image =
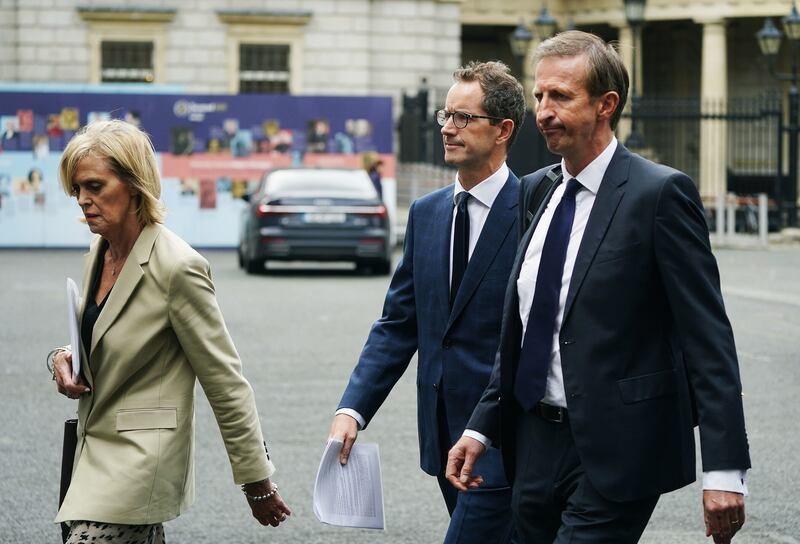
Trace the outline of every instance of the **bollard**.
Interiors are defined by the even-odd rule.
[[[766,246],[768,245],[768,205],[767,194],[763,193],[758,193],[758,229],[759,241],[761,245]]]
[[[724,234],[724,219],[725,215],[724,210],[724,194],[720,191],[716,196],[716,225],[715,223],[716,231],[717,241],[722,242]]]
[[[728,193],[727,204],[726,213],[727,211],[727,235],[729,240],[732,240],[735,236],[735,223],[736,201],[736,195],[733,193]]]
[[[418,198],[419,188],[418,189],[420,171],[419,165],[415,164],[412,171],[410,191],[409,203],[414,202]]]

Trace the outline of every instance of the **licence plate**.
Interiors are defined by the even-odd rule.
[[[304,219],[306,223],[319,224],[340,224],[346,221],[346,213],[304,213]]]

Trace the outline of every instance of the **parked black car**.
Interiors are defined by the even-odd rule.
[[[268,260],[353,261],[358,268],[369,268],[376,274],[389,274],[391,265],[391,253],[389,220],[386,207],[380,199],[367,173],[359,169],[313,168],[290,168],[270,171],[263,178],[256,192],[244,197],[250,203],[243,213],[238,250],[239,265],[249,273],[260,273]]]

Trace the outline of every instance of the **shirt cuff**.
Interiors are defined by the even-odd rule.
[[[468,437],[472,438],[482,443],[487,450],[491,445],[491,440],[484,435],[476,431],[468,429],[465,429],[462,435]]]
[[[739,493],[745,496],[749,495],[746,483],[746,471],[738,470],[719,470],[715,471],[703,472],[703,490],[713,490]]]
[[[343,414],[347,415],[351,417],[357,421],[359,430],[363,429],[366,424],[365,419],[356,411],[352,409],[346,408],[341,408],[335,412],[335,415]]]

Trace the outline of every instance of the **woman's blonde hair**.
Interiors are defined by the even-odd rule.
[[[73,180],[78,164],[84,157],[91,156],[105,160],[107,165],[118,178],[132,187],[138,194],[137,218],[142,227],[150,224],[164,222],[165,208],[159,200],[161,192],[161,183],[157,165],[154,147],[148,135],[132,124],[119,120],[93,122],[82,129],[71,139],[64,151],[59,164],[59,175],[62,188],[69,196],[74,195]]]

